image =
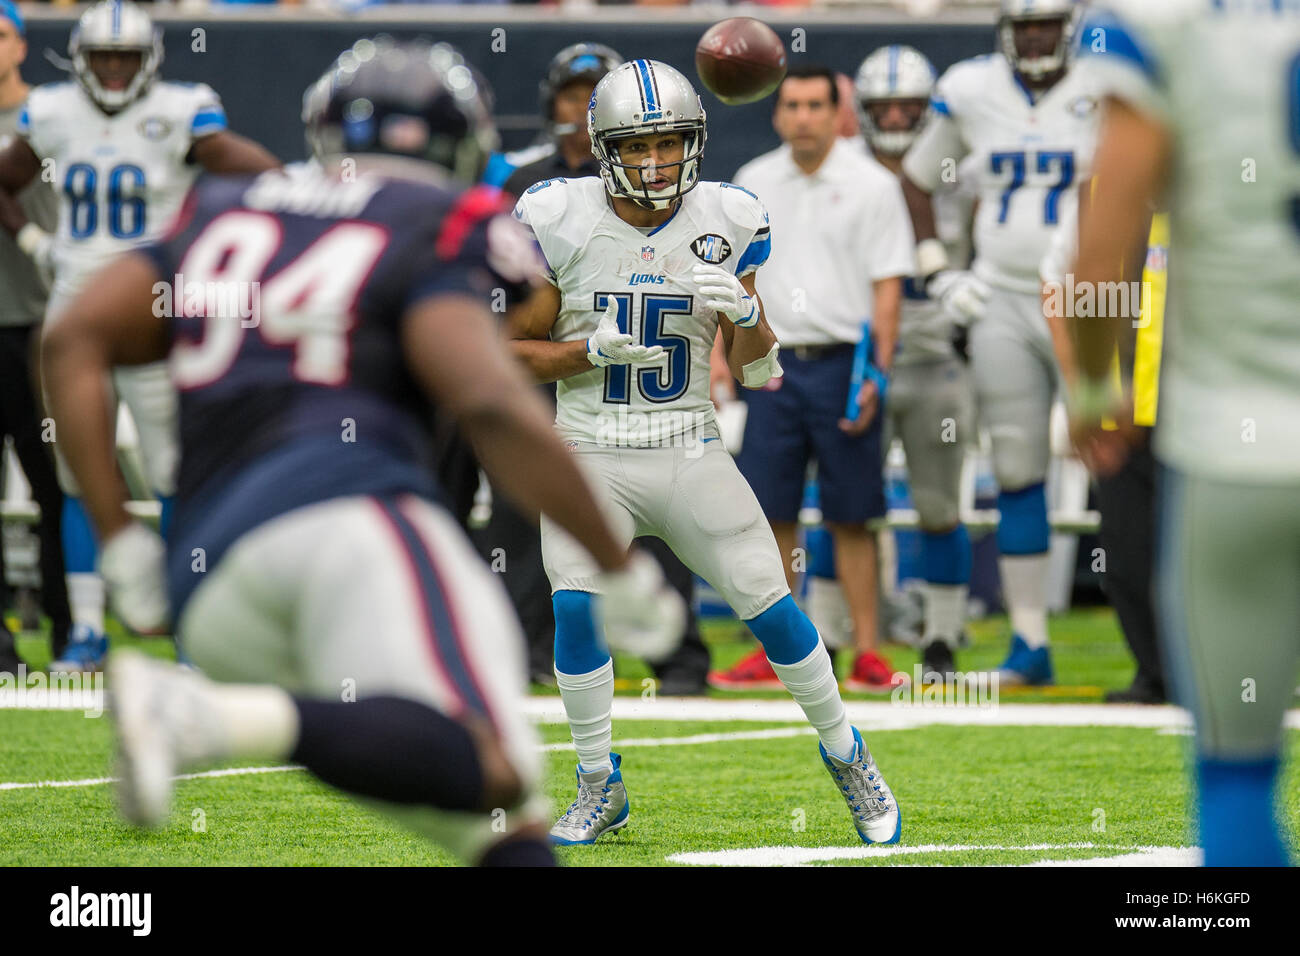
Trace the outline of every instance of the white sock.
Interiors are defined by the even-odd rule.
[[[104,635],[105,587],[103,579],[96,573],[79,572],[66,574],[66,581],[73,624],[88,626],[96,635]]]
[[[559,690],[568,719],[580,766],[585,772],[599,768],[612,772],[613,767],[610,755],[612,743],[612,703],[614,687],[613,664],[611,659],[599,668],[586,674],[570,675],[555,671]]]
[[[999,561],[1003,593],[1008,609],[1013,633],[1019,634],[1032,650],[1048,645],[1048,629],[1046,603],[1047,576],[1049,552],[1032,555],[1002,556]]]
[[[286,759],[293,751],[297,743],[299,731],[298,712],[291,696],[282,688],[266,685],[209,684],[211,703],[222,729],[222,744],[226,752],[214,756],[242,759]]]
[[[966,615],[968,588],[965,584],[955,585],[926,582],[922,587],[925,603],[925,629],[924,642],[927,644],[935,640],[941,640],[951,648],[956,649],[958,638],[964,626]]]
[[[773,669],[792,696],[802,709],[811,725],[816,729],[821,742],[826,751],[846,761],[852,757],[855,745],[852,732],[828,654],[819,644],[805,659],[793,664],[772,664]]]

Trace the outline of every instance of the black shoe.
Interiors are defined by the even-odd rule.
[[[707,685],[706,674],[683,670],[669,670],[659,674],[659,686],[658,693],[665,696],[704,696],[707,692]]]
[[[933,682],[932,675],[937,674],[946,682],[951,679],[956,670],[954,655],[950,646],[944,640],[936,639],[927,644],[924,648],[922,654],[922,678],[924,682]]]
[[[13,635],[4,623],[0,620],[0,672],[17,675],[20,666],[25,664],[17,654]]]
[[[1136,684],[1124,690],[1107,692],[1104,699],[1107,703],[1128,704],[1142,704],[1155,705],[1164,704],[1168,702],[1163,692]]]

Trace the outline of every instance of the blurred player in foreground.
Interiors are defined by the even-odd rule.
[[[1084,72],[1070,68],[1079,5],[1073,0],[1002,0],[998,30],[1000,53],[958,62],[939,78],[932,101],[935,114],[904,159],[905,187],[914,218],[920,267],[927,294],[967,327],[971,372],[980,418],[991,439],[994,470],[999,486],[997,536],[1001,582],[1012,630],[1011,647],[1000,669],[1002,684],[1051,684],[1054,678],[1048,641],[1047,586],[1050,540],[1046,487],[1050,457],[1049,422],[1059,377],[1040,299],[1039,267],[1063,215],[1078,198],[1074,183],[1087,177],[1096,136],[1097,102]],[[974,228],[975,257],[970,270],[949,261],[937,236],[930,196],[942,184],[952,182],[963,159],[962,171],[972,170],[979,199]]]
[[[653,60],[627,62],[601,80],[591,100],[588,122],[602,177],[549,180],[531,187],[520,200],[515,215],[532,229],[547,261],[550,284],[529,302],[514,345],[539,381],[559,381],[557,428],[579,463],[603,492],[603,505],[623,545],[644,534],[662,537],[683,561],[716,589],[762,642],[778,675],[819,733],[823,760],[851,811],[854,825],[863,842],[896,843],[902,831],[898,807],[857,730],[849,724],[830,663],[815,628],[791,598],[779,550],[755,496],[721,442],[710,394],[710,353],[720,326],[733,376],[755,389],[781,373],[775,343],[754,290],[754,274],[770,252],[768,216],[755,195],[731,184],[697,181],[706,136],[705,115],[694,87],[677,70]],[[591,611],[596,594],[609,601],[589,556],[553,520],[542,520],[543,553],[554,592],[557,678],[579,758],[577,798],[550,832],[559,844],[588,844],[628,823],[630,809],[617,754],[611,753],[613,665]]]
[[[45,365],[61,441],[105,545],[104,572],[120,616],[135,628],[163,625],[169,604],[186,652],[212,679],[126,651],[109,664],[122,761],[122,808],[132,821],[155,824],[165,817],[173,773],[198,763],[255,757],[300,762],[323,780],[380,806],[471,862],[538,865],[552,862],[532,789],[539,767],[537,740],[517,707],[524,680],[521,638],[502,589],[436,499],[430,472],[430,398],[459,421],[495,483],[527,509],[543,509],[591,550],[612,640],[634,633],[657,651],[682,614],[648,557],[629,553],[601,519],[596,502],[498,334],[488,303],[499,290],[525,287],[540,263],[525,233],[502,209],[497,190],[471,189],[495,137],[486,90],[449,46],[362,40],[346,53],[306,97],[308,138],[319,164],[250,177],[203,179],[190,194],[173,232],[98,273],[45,337]],[[162,541],[128,517],[115,467],[103,377],[112,366],[168,358],[181,396],[182,457],[164,593]],[[252,321],[230,306],[255,297]],[[505,809],[506,832],[487,814]]]
[[[1096,11],[1082,33],[1084,48],[1105,52],[1091,60],[1108,95],[1107,119],[1096,159],[1097,189],[1081,230],[1075,287],[1101,290],[1117,279],[1126,252],[1141,242],[1148,208],[1166,192],[1177,259],[1170,271],[1170,303],[1155,453],[1162,466],[1157,581],[1160,627],[1176,695],[1195,717],[1197,813],[1206,866],[1280,866],[1289,862],[1274,803],[1282,746],[1282,720],[1293,697],[1300,652],[1300,232],[1300,10],[1294,5],[1135,0]],[[1100,474],[1114,471],[1125,453],[1120,433],[1101,428],[1102,418],[1124,412],[1108,375],[1118,317],[1074,321],[1081,375],[1071,395],[1072,434],[1081,453]],[[1242,156],[1258,164],[1259,178],[1243,178]]]
[[[119,253],[157,238],[175,215],[198,172],[253,173],[280,165],[263,147],[229,131],[219,96],[207,85],[164,81],[157,76],[163,59],[162,36],[142,10],[126,0],[103,0],[85,12],[72,32],[68,49],[76,82],[46,84],[32,91],[18,125],[18,137],[0,153],[0,187],[14,193],[43,174],[44,164],[52,163],[61,199],[58,231],[52,236],[24,217],[7,218],[3,225],[14,233],[20,247],[55,275],[46,324],[65,311],[72,298],[105,263]],[[104,626],[104,585],[96,570],[97,546],[76,483],[70,479],[59,440],[55,445],[60,480],[66,493],[62,527],[73,623],[72,640],[50,670],[92,670],[101,665],[107,648]],[[113,371],[110,378],[114,394],[127,404],[137,430],[146,479],[162,501],[164,532],[174,488],[177,451],[175,394],[162,364]]]
[[[925,674],[951,675],[955,670],[954,652],[964,626],[972,559],[970,539],[960,517],[960,485],[964,452],[973,430],[973,403],[968,368],[955,349],[953,321],[940,304],[930,300],[914,278],[905,281],[899,341],[886,411],[892,433],[900,436],[906,456],[911,496],[919,516],[925,605],[922,663]],[[930,119],[929,100],[936,80],[933,66],[920,52],[910,47],[894,45],[877,49],[862,62],[855,82],[867,144],[877,161],[901,178],[902,158]],[[950,263],[963,265],[971,259],[970,224],[974,196],[958,181],[938,185],[932,199],[937,231]]]

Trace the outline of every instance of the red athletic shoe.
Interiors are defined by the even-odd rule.
[[[722,690],[770,689],[781,689],[783,686],[772,668],[763,648],[760,647],[726,671],[714,671],[709,673],[707,679],[710,686]]]
[[[905,674],[895,672],[886,661],[874,652],[867,652],[856,656],[851,674],[844,680],[844,688],[849,691],[866,692],[888,691],[907,679]]]

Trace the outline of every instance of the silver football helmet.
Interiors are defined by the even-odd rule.
[[[623,63],[600,80],[593,93],[588,110],[588,128],[594,154],[599,162],[606,189],[613,196],[631,199],[648,208],[666,209],[697,185],[700,161],[706,140],[706,115],[697,92],[679,71],[662,62],[642,59]],[[684,139],[682,161],[674,164],[680,167],[676,183],[661,190],[651,190],[643,185],[634,186],[626,170],[641,166],[621,161],[617,142],[630,137],[663,132],[681,132]]]
[[[855,87],[864,136],[875,151],[887,156],[901,156],[908,150],[927,121],[930,114],[928,106],[910,130],[886,131],[875,126],[870,107],[873,103],[895,100],[922,100],[928,103],[936,80],[936,72],[930,61],[916,49],[903,45],[890,45],[876,50],[864,59],[857,73]]]
[[[1037,80],[1063,69],[1068,64],[1073,52],[1073,40],[1082,7],[1076,0],[1001,0],[1001,9],[998,24],[999,43],[1001,50],[1016,71],[1029,80]],[[1014,26],[1017,22],[1057,19],[1062,20],[1062,32],[1056,48],[1051,54],[1032,58],[1020,56],[1015,45]]]
[[[129,0],[101,0],[84,13],[71,33],[68,49],[74,75],[89,97],[106,112],[118,112],[144,94],[155,78],[163,60],[162,32],[155,28],[149,16]],[[89,66],[88,54],[100,50],[131,52],[136,51],[142,55],[139,69],[123,90],[107,90]]]

